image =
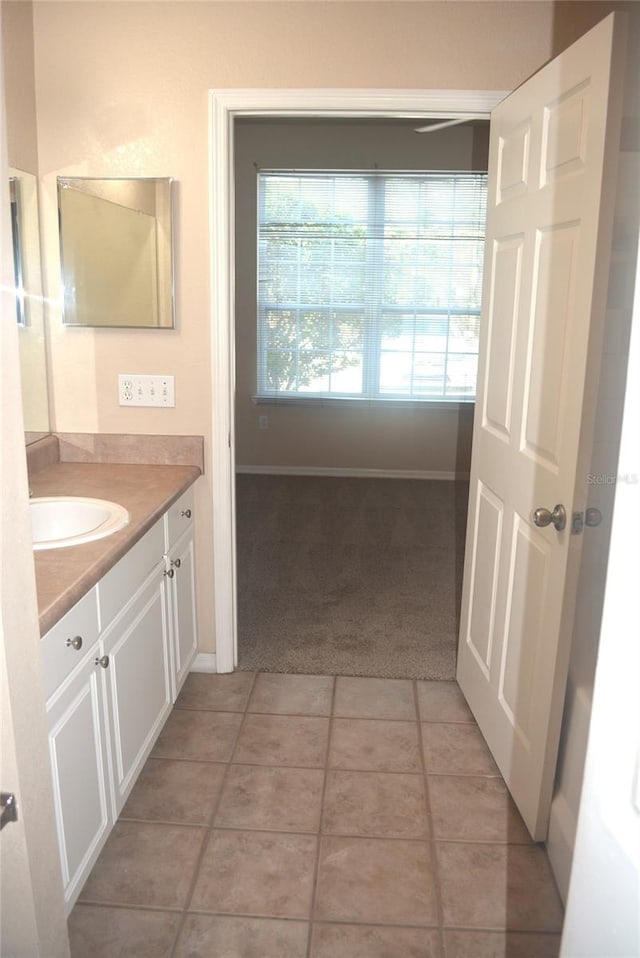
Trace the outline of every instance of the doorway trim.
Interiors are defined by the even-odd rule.
[[[233,123],[237,116],[276,117],[323,117],[444,119],[460,114],[479,119],[489,119],[491,111],[509,91],[457,90],[292,89],[230,89],[209,91],[210,272],[211,282],[211,365],[212,435],[209,459],[212,487],[214,616],[217,672],[232,672],[237,662],[237,612],[236,587],[234,409],[235,387],[235,335],[234,178]]]

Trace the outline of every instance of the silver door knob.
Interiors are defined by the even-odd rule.
[[[82,648],[83,640],[81,636],[78,635],[72,638],[67,638],[66,643],[66,647],[71,647],[75,650],[79,650]]]
[[[180,568],[181,564],[181,560],[182,559],[178,558],[174,560],[170,560],[171,566],[175,566],[175,568]]]
[[[552,512],[542,507],[536,509],[533,514],[534,524],[539,527],[545,527],[552,523],[557,531],[562,531],[566,525],[566,510],[562,504],[556,504]]]
[[[100,657],[96,657],[95,661],[95,665],[104,668],[102,669],[107,669],[109,665],[109,655],[104,655]]]

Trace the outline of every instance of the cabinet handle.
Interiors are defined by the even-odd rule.
[[[170,569],[165,571],[164,571],[163,575],[164,575],[170,578],[173,578],[175,574],[175,570],[174,569]]]
[[[188,519],[190,519],[192,515],[192,510],[189,508],[185,510],[180,511],[182,512],[180,513],[181,517],[185,517]]]
[[[109,665],[109,655],[104,655],[101,657],[95,657],[95,665],[104,668],[102,669],[107,669]]]
[[[180,568],[181,564],[181,560],[182,559],[178,558],[174,560],[171,560],[171,565],[176,567],[174,568]]]
[[[67,638],[66,642],[66,646],[72,648],[77,651],[81,649],[83,644],[83,640],[81,636],[78,635],[72,638]]]

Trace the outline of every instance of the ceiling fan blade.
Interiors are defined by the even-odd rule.
[[[462,115],[457,117],[438,122],[415,129],[414,132],[419,133],[424,133],[435,132],[442,129],[462,124],[477,118],[473,115]]]

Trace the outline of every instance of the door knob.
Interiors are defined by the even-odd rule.
[[[533,514],[534,524],[539,527],[545,527],[552,523],[557,531],[562,531],[566,525],[566,510],[562,504],[556,504],[552,512],[542,507],[536,509]]]

